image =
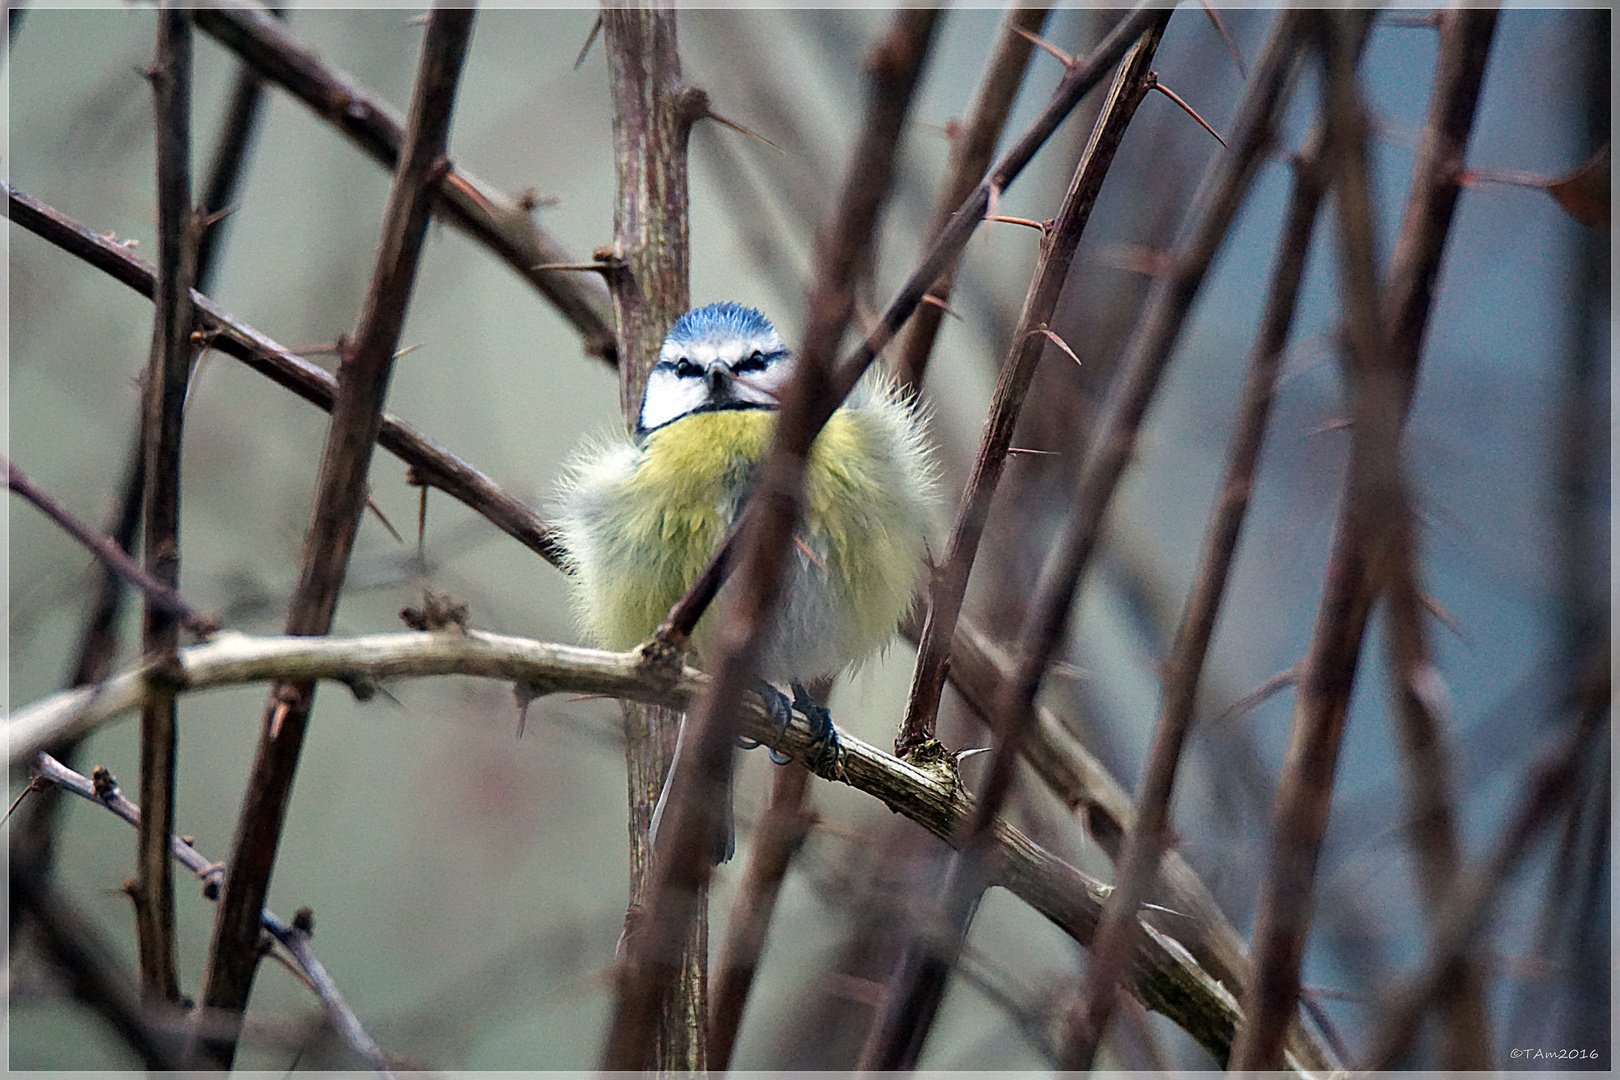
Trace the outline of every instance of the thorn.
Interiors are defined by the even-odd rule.
[[[1062,456],[1057,452],[1031,449],[1027,448],[1009,447],[1006,453],[1011,456],[1025,455],[1036,456]]]
[[[420,493],[418,517],[418,557],[425,561],[425,527],[426,521],[429,485],[423,483],[420,487]]]
[[[825,566],[823,562],[802,538],[796,535],[793,538],[796,545],[803,554],[819,569],[825,570]]]
[[[1048,224],[1031,219],[998,215],[986,218],[987,220],[1005,223],[1017,224],[1036,229],[1044,234],[1047,230]]]
[[[1041,37],[1020,27],[1015,26],[1011,28],[1018,34],[1056,58],[1067,67],[1073,67],[1074,59]]]
[[[1098,263],[1155,278],[1165,273],[1173,266],[1174,257],[1167,252],[1141,245],[1113,245],[1100,250],[1096,257]]]
[[[404,544],[404,539],[375,501],[368,494],[366,502],[367,508],[373,512],[397,543]]]
[[[543,691],[538,685],[524,682],[516,682],[512,685],[518,711],[517,736],[520,740],[525,732],[527,714],[530,704],[536,699],[543,696]]]
[[[603,17],[599,12],[580,51],[577,56],[573,66],[577,72],[587,57],[591,48],[603,26]]]
[[[615,272],[623,264],[616,262],[599,262],[595,263],[563,263],[537,264],[530,267],[531,270],[542,271],[569,271],[601,273],[605,276]]]
[[[1217,10],[1209,0],[1200,0],[1201,5],[1225,43],[1239,73],[1242,78],[1247,79],[1247,68],[1237,44],[1228,31]]]
[[[1347,416],[1326,421],[1310,429],[1306,433],[1307,437],[1320,435],[1342,430],[1347,430],[1353,427],[1353,421]]]
[[[1176,104],[1191,117],[1221,144],[1223,148],[1227,148],[1225,141],[1185,100],[1167,87],[1154,74],[1151,84],[1151,88],[1163,94]]]
[[[205,215],[200,222],[202,229],[207,230],[236,212],[239,208],[239,204],[234,204]]]
[[[1386,14],[1380,20],[1391,26],[1402,27],[1419,27],[1438,28],[1440,24],[1440,12],[1436,11],[1426,14]]]
[[[532,213],[536,209],[542,207],[553,207],[559,205],[561,201],[560,196],[541,196],[535,188],[529,187],[520,192],[516,200],[518,208],[526,214]]]
[[[1421,605],[1439,622],[1449,630],[1461,641],[1469,642],[1470,638],[1461,625],[1441,603],[1437,598],[1430,594],[1420,592],[1419,597]]]
[[[1167,907],[1153,903],[1143,902],[1140,907],[1145,910],[1151,910],[1161,912],[1183,918],[1190,918],[1190,916]]]
[[[702,117],[714,121],[722,125],[765,144],[773,149],[786,156],[787,152],[781,147],[763,136],[737,123],[711,111],[706,110]]]
[[[36,791],[42,791],[49,784],[42,777],[36,776],[31,778],[10,806],[3,818],[0,818],[0,824],[4,824],[29,793]]]
[[[926,294],[922,297],[921,302],[941,309],[945,315],[959,319],[963,318],[960,314],[950,307],[944,299],[930,294]]]
[[[417,343],[405,347],[399,350],[394,353],[392,359],[396,360],[421,348],[424,343]]]
[[[1061,337],[1047,327],[1043,326],[1031,332],[1031,336],[1038,334],[1045,337],[1056,345],[1079,366],[1083,366],[1081,360]]]
[[[1293,685],[1296,678],[1295,669],[1289,668],[1273,676],[1240,698],[1219,715],[1218,721],[1223,723],[1254,708],[1285,688]]]
[[[405,21],[405,25],[410,26],[419,26],[426,25],[429,17],[425,14],[421,14],[409,18]]]
[[[977,755],[990,752],[991,747],[980,747],[961,750],[955,756],[955,761],[958,766],[967,759]]]

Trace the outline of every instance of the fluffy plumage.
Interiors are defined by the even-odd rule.
[[[578,458],[559,498],[558,519],[571,565],[578,609],[587,634],[604,647],[626,650],[648,637],[701,570],[743,506],[770,445],[776,421],[776,398],[791,376],[793,357],[764,316],[738,304],[716,304],[687,313],[671,331],[651,374],[635,441],[616,441],[588,449]],[[801,522],[776,622],[762,649],[759,676],[773,682],[803,681],[840,672],[885,646],[908,608],[923,565],[924,537],[936,485],[916,412],[891,383],[876,377],[865,380],[831,419],[813,446],[807,476],[806,519]],[[724,598],[699,623],[693,639],[701,657]]]

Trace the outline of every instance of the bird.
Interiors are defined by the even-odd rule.
[[[761,311],[723,301],[687,311],[673,324],[649,373],[632,434],[591,442],[575,455],[560,485],[554,508],[577,616],[586,635],[603,648],[628,651],[648,639],[702,571],[747,504],[772,442],[780,399],[794,372],[796,357]],[[805,683],[853,670],[891,642],[914,597],[923,570],[938,483],[919,404],[886,375],[874,372],[863,378],[827,422],[812,446],[805,476],[804,507],[772,621],[759,644],[756,673],[772,712],[785,724],[789,699],[772,684],[792,687],[791,706],[804,713],[823,748],[837,747],[830,716],[804,689]],[[711,659],[726,606],[727,585],[697,623],[691,641],[696,662]],[[728,823],[717,854],[729,857],[733,844]]]

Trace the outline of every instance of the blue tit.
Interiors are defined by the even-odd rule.
[[[578,615],[588,635],[603,647],[624,651],[647,639],[700,573],[744,506],[772,442],[779,399],[792,376],[796,359],[768,320],[756,310],[734,303],[717,303],[687,312],[671,329],[651,370],[632,439],[590,446],[577,457],[557,499],[560,535],[568,557]],[[806,478],[805,505],[772,627],[761,643],[757,675],[768,682],[794,684],[796,706],[807,704],[800,683],[841,673],[875,654],[890,641],[912,602],[924,563],[925,539],[937,485],[918,410],[889,379],[869,374],[830,419],[812,447]],[[716,623],[727,607],[725,589],[694,629],[693,644],[700,664],[714,644]],[[819,718],[829,739],[832,729],[822,708]]]

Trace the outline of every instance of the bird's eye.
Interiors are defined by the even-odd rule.
[[[701,367],[688,359],[683,357],[675,364],[675,372],[678,377],[683,378],[689,378],[696,377],[701,374]]]
[[[755,350],[750,355],[734,364],[732,368],[734,373],[742,373],[763,371],[765,367],[765,358],[761,351]]]

